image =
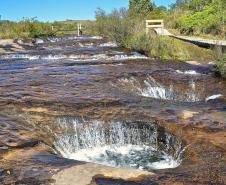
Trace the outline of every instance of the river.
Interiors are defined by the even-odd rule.
[[[116,44],[98,36],[87,36],[65,35],[60,37],[53,37],[42,39],[38,39],[23,52],[8,53],[0,56],[0,181],[4,184],[47,184],[84,185],[91,182],[99,185],[112,184],[171,184],[175,182],[189,184],[206,184],[210,183],[225,184],[225,155],[226,101],[226,81],[216,76],[212,66],[193,65],[179,61],[164,61],[154,58],[150,58],[136,52],[120,47]]]

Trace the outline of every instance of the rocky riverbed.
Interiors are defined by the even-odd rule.
[[[66,36],[38,39],[29,45],[20,40],[21,47],[27,45],[25,50],[10,52],[0,55],[0,184],[25,184],[88,185],[112,185],[187,184],[226,184],[226,177],[226,144],[225,140],[226,116],[226,81],[216,76],[210,66],[195,65],[174,61],[166,62],[144,56],[138,53],[119,47],[114,43],[108,42],[101,37],[88,36],[80,37],[73,35],[64,35]]]

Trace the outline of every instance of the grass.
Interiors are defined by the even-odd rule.
[[[226,54],[224,54],[223,58],[218,61],[216,65],[216,72],[224,78],[226,79]]]
[[[204,6],[201,10],[193,12],[188,15],[182,16],[177,20],[177,27],[181,32],[182,33],[192,34],[193,33],[198,33],[196,34],[202,33],[215,35],[218,34],[218,35],[222,34],[222,22],[225,22],[221,9],[222,4],[220,0],[216,0],[212,3],[210,3]]]
[[[40,22],[38,21],[34,18],[30,19],[23,19],[22,21],[18,22],[4,21],[0,21],[0,39],[8,39],[29,38],[35,38],[42,37],[55,36],[68,33],[75,33],[77,30],[77,23],[76,21],[56,22],[51,23],[47,22]]]
[[[0,24],[0,37],[1,39],[5,39],[28,38],[34,38],[47,36],[51,36],[55,35],[55,33],[51,28],[52,25],[49,23],[45,23],[39,22],[33,19],[25,19],[19,22],[1,21]]]
[[[97,15],[96,22],[94,23],[92,28],[93,33],[105,36],[111,40],[116,42],[120,45],[127,48],[137,51],[144,54],[148,56],[162,59],[167,60],[194,60],[211,61],[215,60],[215,51],[207,49],[201,48],[193,44],[189,43],[176,39],[166,36],[159,36],[152,32],[148,35],[145,34],[145,25],[143,19],[139,19],[131,18],[125,9],[115,10],[111,14],[107,14],[102,10],[98,10]]]
[[[210,61],[214,60],[215,54],[214,56],[214,51],[201,48],[195,45],[190,43],[186,43],[177,39],[171,38],[167,36],[158,36],[153,33],[147,35],[144,33],[140,33],[136,35],[134,35],[128,40],[127,45],[128,48],[138,51],[148,56],[160,58],[166,60],[206,60]]]
[[[187,35],[192,35],[207,38],[211,38],[213,39],[218,38],[220,39],[225,38],[226,34],[224,30],[225,30],[225,26],[226,20],[224,14],[225,0],[213,0],[215,1],[207,0],[189,0],[171,9],[167,12],[167,16],[165,17],[165,21],[167,28],[175,29],[181,33]]]
[[[200,33],[198,34],[189,35],[191,36],[198,37],[206,39],[221,40],[225,40],[225,37],[223,35],[219,35],[215,34],[217,35],[209,34]],[[169,32],[175,35],[184,35],[182,34],[181,34],[179,30],[170,28],[171,29],[167,29]]]

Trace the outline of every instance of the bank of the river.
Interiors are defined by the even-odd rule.
[[[32,47],[33,46],[33,42],[35,42],[35,39],[0,39],[0,54],[14,53],[19,52],[25,52],[28,47]]]
[[[5,184],[26,184],[30,185],[48,184],[85,185],[89,184],[104,185],[120,184],[125,185],[176,184],[225,184],[226,180],[225,168],[226,160],[225,154],[226,96],[226,81],[216,76],[209,66],[197,65],[174,61],[164,62],[159,59],[153,59],[132,51],[119,47],[114,43],[108,42],[101,37],[91,36],[78,37],[74,35],[66,35],[64,36],[39,39],[31,46],[27,47],[25,51],[5,54],[0,56],[0,183]],[[146,151],[150,151],[150,155],[144,155]]]
[[[23,48],[20,46],[16,43],[15,43],[13,39],[6,39],[4,40],[0,40],[0,54],[3,54],[9,52],[14,52],[19,51]]]

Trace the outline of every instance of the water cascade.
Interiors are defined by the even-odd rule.
[[[127,168],[134,168],[146,170],[155,169],[175,168],[181,164],[183,149],[181,141],[174,136],[158,128],[155,124],[139,122],[104,121],[86,121],[82,119],[78,119],[69,117],[62,117],[57,119],[57,131],[53,132],[55,140],[54,145],[55,148],[63,157],[76,160],[101,164],[109,166]]]
[[[18,59],[37,60],[53,60],[68,59],[72,59],[75,61],[81,61],[85,60],[89,61],[96,60],[105,60],[109,61],[120,60],[124,60],[143,59],[147,59],[149,58],[145,56],[137,53],[136,52],[132,52],[127,54],[121,54],[120,52],[118,53],[113,53],[113,56],[106,54],[97,54],[91,55],[83,54],[85,55],[80,54],[76,55],[77,54],[45,54],[41,55],[33,54],[35,55],[27,54],[8,54],[0,56],[1,61],[2,60],[13,59]]]
[[[200,101],[202,100],[198,93],[197,91],[196,93],[196,85],[194,81],[190,80],[187,85],[189,87],[187,91],[182,89],[178,90],[174,85],[166,86],[163,85],[156,81],[153,77],[149,76],[148,77],[141,81],[133,77],[120,79],[118,84],[112,86],[116,86],[120,88],[120,89],[132,91],[134,93],[141,96],[155,98],[155,99],[172,100],[183,102],[195,102]]]

